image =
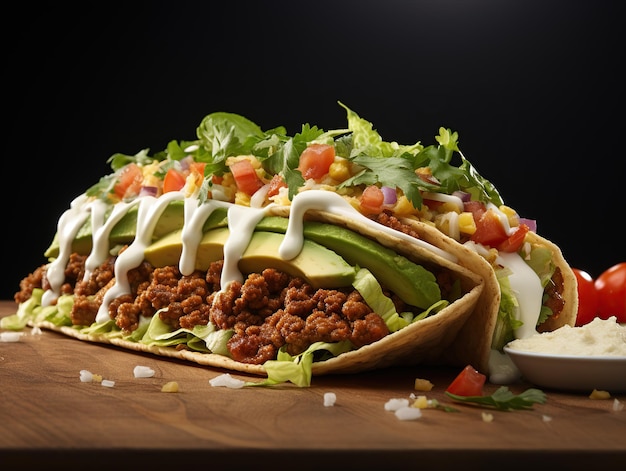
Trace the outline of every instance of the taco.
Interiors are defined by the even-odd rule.
[[[437,146],[405,145],[383,141],[371,124],[348,109],[348,129],[326,131],[307,124],[292,137],[281,127],[266,131],[242,116],[217,111],[201,121],[193,141],[171,141],[164,151],[151,155],[146,148],[135,155],[115,154],[110,160],[113,171],[74,200],[60,219],[55,237],[45,255],[50,260],[21,281],[16,315],[3,320],[2,328],[18,328],[38,324],[85,340],[110,343],[130,349],[190,360],[205,365],[268,376],[269,381],[308,384],[312,375],[354,372],[397,364],[471,364],[487,372],[492,351],[500,351],[506,342],[541,327],[551,330],[566,323],[572,324],[576,312],[575,279],[557,247],[534,233],[529,224],[504,205],[496,189],[475,170],[458,150],[456,133],[441,128]],[[487,213],[504,226],[505,238],[496,245],[483,232],[480,216]],[[541,300],[539,307],[526,302],[527,295]],[[452,165],[451,156],[460,155],[461,166]]]

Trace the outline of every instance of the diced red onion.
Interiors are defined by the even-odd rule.
[[[152,196],[156,197],[158,192],[158,188],[155,186],[142,186],[140,189],[139,196]]]
[[[381,189],[382,192],[384,197],[383,204],[395,204],[397,201],[397,197],[396,190],[393,188],[386,186],[382,186]]]
[[[452,195],[457,197],[461,199],[463,202],[467,202],[471,200],[471,194],[467,192],[459,190],[457,190],[453,192]]]
[[[194,161],[193,156],[190,155],[185,157],[179,161],[181,170],[185,170],[189,169],[191,163]]]
[[[535,232],[536,234],[537,226],[537,221],[533,219],[523,218],[519,218],[520,225],[521,223],[526,224],[531,232]]]

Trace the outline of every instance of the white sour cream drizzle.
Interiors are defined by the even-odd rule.
[[[89,215],[92,214],[93,248],[86,261],[86,277],[107,258],[109,250],[109,236],[112,229],[133,206],[138,205],[136,235],[133,241],[118,257],[115,263],[115,282],[105,295],[96,317],[96,323],[103,323],[109,320],[108,305],[117,297],[131,292],[127,273],[143,262],[145,249],[152,243],[153,235],[158,220],[169,203],[175,200],[184,200],[184,218],[181,237],[182,247],[179,269],[184,276],[194,272],[197,251],[203,235],[203,225],[216,208],[228,208],[229,237],[224,247],[224,265],[222,273],[222,290],[233,280],[243,281],[243,277],[238,268],[238,263],[250,240],[257,224],[275,204],[264,207],[249,207],[217,200],[208,200],[200,205],[196,195],[185,196],[184,189],[177,192],[169,192],[159,197],[143,196],[129,203],[119,203],[114,206],[110,216],[104,221],[105,205],[82,195],[74,200],[72,207],[61,216],[58,223],[59,255],[47,268],[47,276],[51,285],[44,298],[47,304],[56,299],[64,279],[64,270],[70,255],[72,242]],[[303,215],[309,210],[320,210],[342,215],[350,219],[357,220],[375,229],[428,249],[449,260],[456,262],[456,257],[426,242],[379,224],[361,214],[340,195],[325,190],[307,190],[295,196],[291,205],[288,229],[278,253],[283,259],[291,259],[298,255],[303,245]]]
[[[321,190],[308,190],[297,194],[292,203],[287,232],[279,250],[279,255],[284,259],[289,260],[297,256],[301,249],[304,241],[303,230],[303,223],[304,213],[309,210],[320,210],[344,216],[348,219],[356,220],[379,231],[404,240],[427,249],[453,262],[457,262],[457,257],[443,250],[424,241],[382,225],[359,213],[350,203],[337,193]]]
[[[137,267],[143,262],[145,249],[152,241],[152,236],[157,223],[164,210],[171,201],[185,198],[183,192],[168,192],[157,198],[150,196],[144,196],[139,198],[139,205],[137,215],[137,226],[135,238],[131,244],[122,252],[117,257],[114,268],[115,272],[115,283],[106,293],[96,316],[96,323],[103,323],[110,320],[108,309],[109,303],[119,296],[130,293],[130,285],[128,279],[128,272],[132,269]]]
[[[59,247],[59,253],[56,259],[48,264],[46,271],[46,276],[51,288],[43,294],[42,301],[43,306],[49,305],[57,299],[60,293],[60,289],[65,279],[65,269],[72,251],[72,244],[76,235],[89,216],[91,209],[91,202],[88,201],[87,196],[83,194],[74,199],[71,203],[69,208],[60,217],[57,224],[57,236]]]
[[[511,288],[515,295],[518,303],[516,318],[524,323],[514,331],[515,338],[527,338],[537,333],[536,327],[542,305],[543,287],[538,276],[523,259],[518,253],[508,253],[500,252],[495,262],[510,270],[509,280]],[[507,384],[516,380],[519,376],[519,371],[507,355],[496,350],[492,350],[489,361],[490,381],[495,384]],[[471,242],[465,242],[466,246],[481,254],[487,253],[484,246]]]

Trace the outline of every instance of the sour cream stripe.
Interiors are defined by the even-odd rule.
[[[297,256],[301,250],[304,241],[303,226],[304,213],[309,210],[319,210],[341,215],[349,219],[356,220],[376,230],[404,240],[412,244],[425,248],[442,257],[455,263],[458,261],[457,257],[429,243],[375,222],[354,209],[340,194],[323,190],[308,190],[295,195],[291,206],[287,234],[279,250],[280,256],[284,259],[289,260]]]
[[[42,305],[47,306],[53,303],[58,297],[60,293],[60,289],[65,279],[65,269],[69,260],[72,250],[72,244],[78,232],[89,216],[91,211],[91,203],[88,202],[86,195],[80,195],[72,201],[69,208],[60,217],[57,224],[57,234],[59,246],[59,253],[55,260],[49,263],[46,268],[46,277],[50,285],[50,289],[45,292],[42,298]]]
[[[128,279],[128,272],[143,263],[145,249],[152,241],[152,236],[157,223],[165,208],[171,201],[184,199],[183,192],[168,192],[157,198],[150,196],[144,196],[140,198],[137,217],[137,228],[134,241],[122,252],[118,256],[115,263],[115,283],[106,293],[96,316],[96,323],[102,323],[110,320],[108,308],[111,301],[124,294],[130,293],[130,285]]]

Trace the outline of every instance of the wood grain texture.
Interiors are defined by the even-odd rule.
[[[624,394],[607,400],[591,400],[586,395],[547,391],[549,401],[528,411],[500,412],[458,405],[459,413],[449,413],[428,408],[419,420],[401,421],[383,407],[390,398],[410,398],[415,380],[419,377],[431,380],[435,386],[426,396],[452,405],[443,392],[458,371],[448,368],[419,367],[391,368],[366,373],[315,377],[310,388],[299,388],[289,384],[273,387],[233,389],[211,386],[208,380],[227,372],[153,355],[126,351],[114,346],[88,343],[45,330],[42,335],[23,335],[19,342],[0,342],[0,463],[20,463],[21,470],[55,461],[77,469],[96,458],[122,460],[141,457],[145,464],[180,464],[182,455],[221,465],[289,462],[297,469],[319,469],[320,463],[350,464],[367,470],[384,458],[386,468],[415,463],[438,466],[466,463],[464,469],[479,469],[481,464],[543,464],[571,462],[575,465],[626,461],[626,410],[613,411],[613,398],[626,402]],[[113,388],[80,381],[79,374],[84,369],[116,382]],[[156,370],[152,378],[134,378],[133,369],[140,364]],[[0,316],[12,314],[16,306],[10,301],[1,301]],[[177,381],[181,389],[176,393],[160,392],[167,381]],[[334,392],[338,398],[334,407],[324,407],[325,392]],[[493,422],[483,422],[482,412],[493,413]],[[519,393],[530,385],[516,384],[509,387]],[[237,378],[256,381],[260,378],[232,373]],[[499,386],[487,384],[487,394]]]

